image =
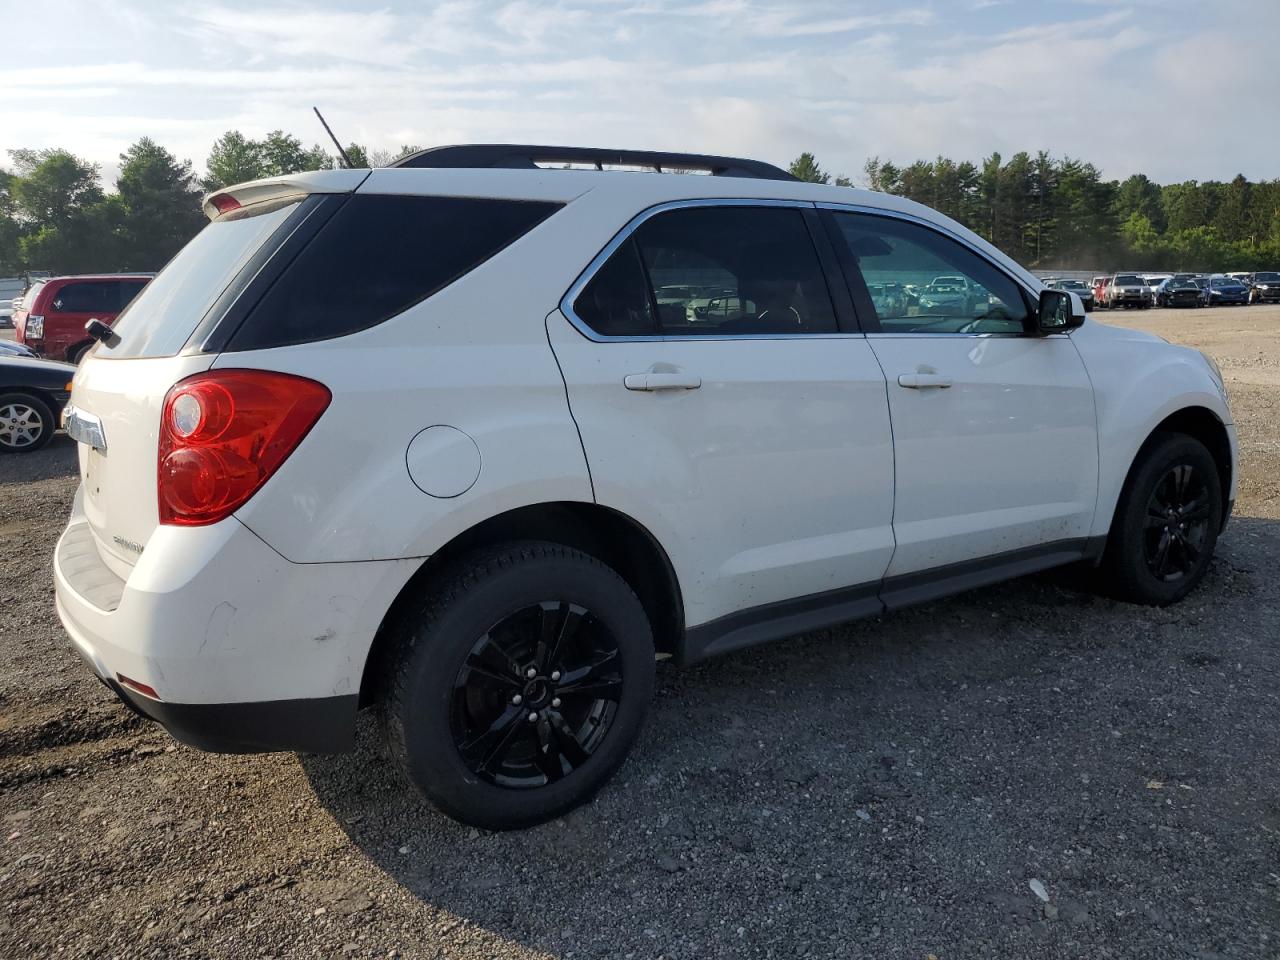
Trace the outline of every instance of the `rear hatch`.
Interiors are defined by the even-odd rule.
[[[305,217],[309,194],[351,192],[367,175],[367,171],[329,171],[249,184],[214,193],[204,205],[212,220],[117,317],[111,342],[99,343],[83,361],[75,377],[71,405],[90,420],[101,420],[101,449],[83,441],[78,445],[84,510],[104,562],[125,580],[158,524],[157,481],[160,419],[165,395],[177,381],[211,368],[217,354],[202,347],[205,335]]]

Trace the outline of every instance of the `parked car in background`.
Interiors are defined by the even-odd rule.
[[[1132,308],[1144,309],[1151,306],[1151,292],[1140,275],[1128,273],[1121,273],[1113,276],[1108,282],[1105,293],[1105,305],[1107,309]]]
[[[25,453],[37,450],[46,445],[58,427],[62,411],[70,396],[75,367],[64,363],[14,355],[0,352],[0,453]]]
[[[1243,305],[1249,302],[1249,289],[1240,281],[1225,275],[1213,275],[1208,278],[1201,291],[1201,302],[1203,306]]]
[[[1174,277],[1162,281],[1155,289],[1154,301],[1158,307],[1196,307],[1200,305],[1201,293],[1200,287],[1190,279],[1180,279]]]
[[[1095,304],[1098,309],[1103,309],[1106,305],[1106,291],[1111,277],[1103,276],[1093,277],[1090,283],[1094,296]]]
[[[25,286],[25,280],[20,277],[0,277],[0,327],[9,327],[13,325],[14,299],[20,296]]]
[[[1260,271],[1249,275],[1249,302],[1253,304],[1260,303],[1273,303],[1280,302],[1280,272],[1272,271]]]
[[[37,358],[37,354],[23,344],[8,340],[0,340],[0,356],[15,356],[22,357]]]
[[[1245,271],[1235,271],[1233,272],[1225,272],[1224,276],[1239,282],[1247,287],[1253,272]]]
[[[1045,282],[1045,286],[1050,289],[1059,289],[1068,291],[1079,296],[1087,313],[1095,309],[1095,301],[1094,290],[1084,280],[1051,278]]]
[[[44,357],[78,363],[94,342],[85,331],[85,324],[91,319],[96,319],[110,326],[154,275],[118,274],[50,277],[36,281],[24,295],[15,319],[17,339]]]
[[[1142,274],[1142,280],[1149,290],[1149,295],[1154,305],[1155,297],[1157,287],[1166,280],[1172,278],[1173,274],[1169,273],[1156,273],[1152,274]]]
[[[650,706],[658,654],[685,664],[1054,566],[1091,563],[1112,595],[1143,604],[1175,603],[1202,581],[1236,492],[1237,438],[1220,371],[1199,351],[1087,319],[1071,292],[1046,289],[1018,263],[945,215],[896,195],[802,182],[755,160],[489,144],[421,151],[388,168],[301,173],[219,190],[204,201],[209,221],[80,365],[65,423],[78,444],[82,482],[54,557],[57,612],[84,661],[127,703],[203,750],[339,752],[353,747],[361,706],[383,713],[388,757],[441,810],[477,826],[508,829],[558,817],[596,792],[623,763]],[[927,276],[952,292],[922,316],[868,292]],[[713,282],[737,301],[733,314],[691,322],[679,301]],[[539,169],[537,163],[590,162],[600,170]],[[606,162],[655,172],[609,172]]]

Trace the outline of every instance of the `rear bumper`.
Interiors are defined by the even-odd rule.
[[[162,724],[178,739],[203,749],[236,752],[277,750],[330,751],[350,748],[364,665],[374,636],[393,598],[417,566],[417,561],[320,564],[289,564],[234,517],[209,527],[155,529],[135,567],[122,579],[101,560],[76,496],[72,517],[55,553],[56,606],[60,619],[81,657],[128,705]],[[121,676],[156,690],[157,700],[121,686]]]
[[[220,753],[299,752],[334,753],[352,749],[358,697],[354,695],[316,699],[214,704],[179,704],[157,701],[126,689],[113,678],[101,678],[124,704],[141,716],[159,723],[177,740],[201,750]]]

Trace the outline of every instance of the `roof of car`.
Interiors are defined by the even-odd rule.
[[[98,274],[63,275],[33,278],[32,286],[36,283],[45,283],[68,280],[81,281],[126,280],[152,279],[156,275],[153,273],[102,273]]]
[[[589,194],[607,206],[636,213],[664,203],[691,200],[787,200],[837,204],[873,213],[879,211],[904,214],[933,224],[956,234],[1036,287],[1041,284],[1034,274],[965,227],[933,209],[895,194],[788,179],[738,176],[608,170],[490,167],[479,168],[405,166],[306,172],[226,187],[205,198],[205,212],[217,217],[217,209],[211,209],[211,197],[228,192],[248,203],[260,198],[313,193],[410,194],[464,197],[484,197],[569,203]]]

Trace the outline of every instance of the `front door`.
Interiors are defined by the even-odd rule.
[[[1068,335],[1030,336],[1031,297],[1012,277],[976,251],[922,222],[869,214],[830,212],[833,239],[840,243],[868,339],[886,375],[895,447],[896,479],[894,525],[897,547],[888,571],[887,601],[898,577],[932,570],[941,585],[948,574],[971,576],[974,562],[1045,565],[1082,550],[1093,520],[1097,491],[1098,456],[1093,391],[1083,363]],[[896,282],[909,292],[902,301],[890,302],[863,292]]]
[[[581,433],[597,500],[640,521],[667,547],[682,588],[687,626],[693,627],[751,608],[844,590],[864,604],[846,607],[849,617],[878,609],[874,594],[892,553],[893,462],[884,378],[865,337],[840,331],[810,230],[815,215],[796,207],[716,203],[657,212],[615,247],[565,308],[547,317],[550,340],[565,377],[572,412]]]

